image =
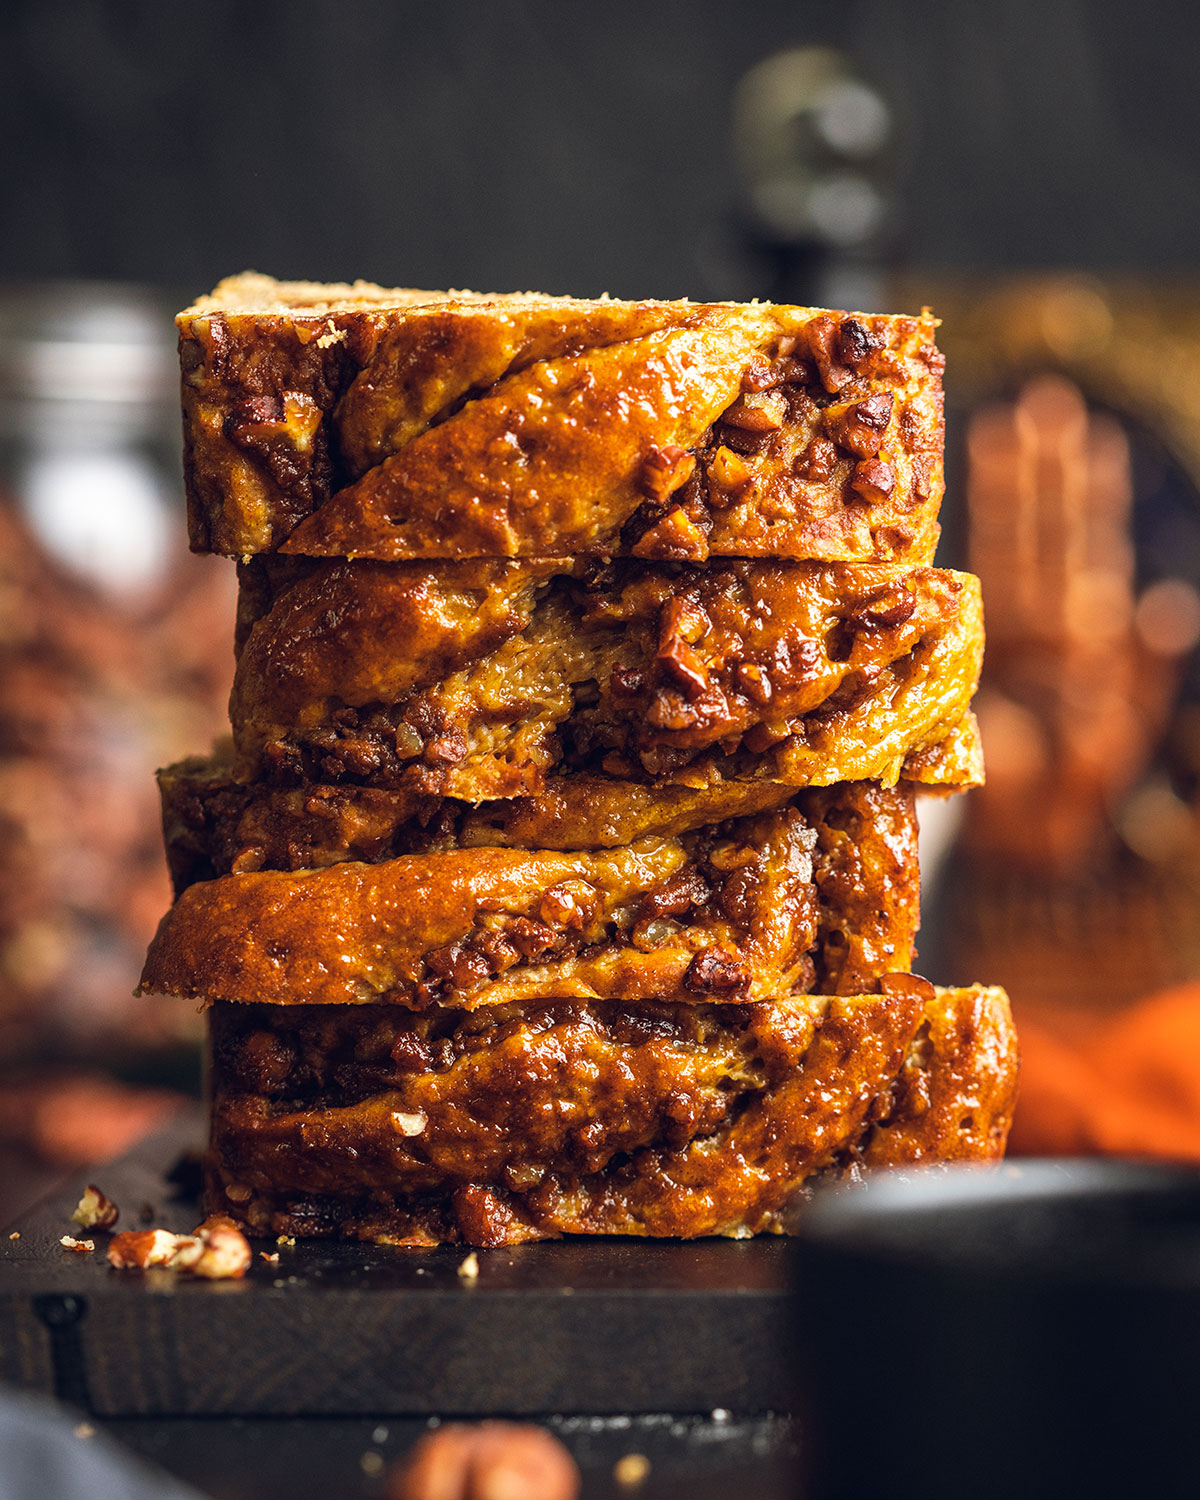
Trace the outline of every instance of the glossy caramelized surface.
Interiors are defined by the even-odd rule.
[[[632,1006],[618,1002],[500,1007],[469,1013],[441,1010],[420,1017],[394,1007],[213,1007],[213,1132],[208,1168],[209,1203],[259,1233],[345,1236],[422,1244],[451,1240],[490,1246],[577,1232],[694,1236],[786,1230],[803,1204],[807,1183],[853,1171],[937,1161],[997,1159],[1003,1152],[1015,1094],[1016,1048],[1006,996],[996,989],[937,990],[922,980],[898,975],[887,995],[801,996],[763,1005]]]
[[[212,1000],[304,1004],[393,1002],[412,1007],[490,1005],[543,998],[599,998],[742,1001],[825,985],[860,990],[911,961],[920,905],[912,792],[860,785],[811,796],[798,806],[729,821],[672,839],[648,837],[612,850],[561,852],[477,847],[398,856],[373,864],[342,860],[323,869],[229,875],[189,886],[159,926],[142,979],[143,989]]]
[[[209,1203],[257,1232],[497,1245],[573,1233],[735,1236],[788,1229],[814,1181],[879,1167],[1002,1155],[1015,1094],[1016,1048],[1006,997],[996,989],[938,990],[909,974],[920,912],[915,786],[948,791],[983,779],[978,730],[970,710],[984,646],[978,580],[932,566],[943,486],[941,365],[931,317],[866,316],[799,307],[442,293],[239,277],[179,316],[191,544],[241,558],[231,748],[161,773],[165,835],[178,897],[151,946],[141,986],[205,1003],[213,1036]]]
[[[193,547],[240,556],[279,549],[305,554],[392,559],[600,554],[698,560],[720,555],[930,562],[943,483],[941,370],[932,317],[867,316],[767,304],[590,301],[532,295],[496,296],[286,283],[234,277],[179,317],[189,514]]]
[[[968,712],[983,653],[982,617],[977,579],[947,570],[727,560],[701,566],[619,562],[599,567],[553,562],[488,560],[435,565],[339,561],[243,570],[239,660],[230,709],[241,779],[345,781],[478,801],[540,793],[556,771],[693,787],[752,775],[796,786],[870,777],[894,783],[908,755],[944,741]]]

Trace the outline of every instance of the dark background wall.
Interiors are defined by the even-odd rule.
[[[388,282],[624,294],[752,295],[763,275],[737,228],[738,187],[727,142],[730,93],[746,67],[783,45],[822,41],[849,49],[888,92],[903,127],[901,253],[917,263],[1188,268],[1200,265],[1200,92],[1194,72],[1200,10],[1192,0],[912,0],[600,0],[454,0],[454,4],[247,0],[184,4],[171,0],[6,0],[0,9],[0,277],[79,275],[143,279],[189,293],[240,267],[323,278],[359,275]]]

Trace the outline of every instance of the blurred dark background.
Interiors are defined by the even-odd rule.
[[[152,770],[220,734],[232,658],[232,566],[185,555],[171,313],[229,273],[632,297],[755,298],[878,310],[933,304],[946,322],[949,463],[942,559],[983,575],[993,646],[980,704],[992,775],[987,791],[925,809],[928,886],[921,969],[942,981],[1008,983],[1026,1039],[1025,1095],[1016,1140],[1026,1148],[1200,1154],[1200,329],[1200,9],[1185,0],[1007,0],[842,0],[652,0],[396,3],[7,0],[0,8],[0,1068],[0,1222],[70,1164],[118,1151],[198,1083],[196,1018],[189,1009],[130,997],[145,943],[169,897],[158,839]],[[1068,552],[1088,560],[1048,612],[1006,599],[1012,537],[1031,525],[1059,538],[1036,562],[1037,579],[1059,579]],[[1112,1017],[1169,990],[1135,1089]],[[1148,1125],[1136,1091],[1180,1101],[1175,1113]],[[1133,1100],[1120,1126],[1088,1115],[1093,1099]],[[1184,1072],[1163,1084],[1162,1057]]]
[[[247,266],[288,277],[634,296],[753,297],[769,274],[746,240],[729,131],[733,89],[749,67],[786,46],[822,44],[842,49],[881,88],[895,114],[896,228],[888,254],[919,265],[1192,268],[1200,257],[1200,92],[1194,84],[1200,13],[1188,0],[1004,0],[844,0],[834,5],[802,0],[612,0],[592,7],[552,0],[459,0],[454,5],[316,0],[199,3],[161,0],[8,0],[0,10],[0,108],[5,146],[0,166],[0,276],[129,278],[192,294]]]

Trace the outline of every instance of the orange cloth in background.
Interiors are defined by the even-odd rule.
[[[1200,1162],[1200,984],[1184,984],[1138,1002],[1106,1025],[1100,1033],[1078,1044],[1067,1043],[1035,1023],[1018,1021],[1022,1056],[1020,1094],[1009,1150],[1026,1155],[1122,1155]]]

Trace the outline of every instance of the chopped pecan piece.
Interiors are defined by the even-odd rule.
[[[751,474],[742,458],[725,445],[718,447],[706,467],[712,485],[718,491],[734,495],[745,489],[751,480]]]
[[[711,627],[711,621],[705,610],[697,603],[684,597],[671,599],[663,611],[657,657],[671,677],[692,697],[698,696],[708,688],[708,674],[704,662],[692,648],[693,644],[701,640]]]
[[[781,392],[774,390],[747,392],[722,414],[722,421],[734,427],[755,433],[764,433],[778,430],[783,425],[787,412],[787,399]]]
[[[891,628],[902,624],[912,617],[917,605],[917,595],[911,587],[899,583],[876,591],[856,607],[848,618],[855,624],[862,626]]]
[[[838,330],[837,349],[841,362],[858,373],[867,366],[882,347],[882,341],[855,318],[847,318],[842,320]]]
[[[677,637],[690,644],[695,644],[706,636],[711,628],[711,618],[703,607],[695,600],[686,596],[671,598],[663,611],[662,622],[660,629],[660,646]]]
[[[684,485],[694,472],[696,461],[695,456],[683,448],[672,444],[661,448],[653,447],[643,462],[638,478],[638,488],[650,499],[659,503],[664,502],[670,494]]]
[[[759,910],[758,891],[760,884],[760,871],[755,865],[749,864],[734,870],[727,876],[717,896],[717,903],[723,915],[743,929],[748,930]]]
[[[644,689],[646,682],[645,672],[638,668],[629,668],[615,667],[610,674],[609,683],[610,691],[622,695],[634,696]]]
[[[395,732],[395,747],[398,758],[403,760],[412,759],[421,754],[424,748],[424,741],[420,733],[410,724],[402,720],[397,726]]]
[[[741,383],[743,392],[754,393],[766,390],[778,382],[771,362],[765,355],[759,354],[752,357],[743,372]]]
[[[698,953],[692,961],[684,977],[684,984],[691,991],[702,994],[717,993],[729,996],[739,993],[748,993],[751,979],[743,963],[714,948],[707,948]]]
[[[252,1262],[252,1253],[247,1239],[230,1219],[215,1217],[205,1221],[195,1233],[200,1246],[199,1255],[187,1254],[186,1260],[179,1262],[179,1268],[191,1275],[205,1279],[242,1279]]]
[[[671,637],[658,653],[658,659],[669,674],[690,698],[698,697],[706,691],[709,684],[705,665],[697,653],[681,637]]]
[[[543,1428],[489,1420],[474,1426],[448,1424],[422,1437],[390,1484],[389,1500],[491,1500],[502,1495],[531,1500],[576,1500],[580,1487],[579,1471],[565,1447]]]
[[[426,959],[427,976],[421,987],[431,998],[448,991],[470,991],[489,977],[490,967],[486,958],[480,953],[460,943],[454,943],[430,952]]]
[[[167,1266],[178,1249],[181,1237],[161,1229],[150,1229],[142,1231],[129,1231],[115,1235],[108,1248],[107,1257],[109,1264],[120,1269],[144,1269],[154,1266]]]
[[[401,1030],[390,1048],[390,1057],[400,1071],[407,1072],[419,1072],[428,1068],[432,1062],[433,1054],[428,1042],[411,1030]]]
[[[579,931],[594,917],[598,904],[598,898],[595,889],[584,881],[570,881],[553,887],[544,894],[539,906],[539,915],[549,926],[570,931]]]
[[[144,1269],[159,1266],[207,1279],[241,1279],[251,1263],[252,1256],[248,1241],[230,1218],[219,1215],[206,1219],[192,1235],[178,1235],[159,1229],[129,1232],[116,1235],[110,1244],[107,1259],[117,1269]]]
[[[683,871],[664,885],[642,897],[638,910],[639,919],[660,918],[666,916],[681,916],[706,901],[711,891],[703,878],[693,871]]]
[[[631,550],[635,556],[646,556],[682,560],[705,560],[708,555],[707,535],[700,525],[690,518],[682,507],[676,506],[642,536]]]
[[[931,1002],[935,997],[937,992],[931,982],[919,976],[908,973],[893,973],[883,975],[880,980],[880,989],[883,994],[901,996],[910,996],[918,999],[925,1003]]]
[[[877,503],[886,499],[893,491],[895,484],[895,471],[889,463],[873,457],[856,464],[849,486],[870,503]]]
[[[73,1221],[85,1229],[109,1230],[117,1221],[119,1216],[119,1208],[99,1188],[89,1183],[72,1215]]]
[[[456,765],[465,759],[468,747],[465,736],[457,729],[451,729],[429,742],[424,748],[424,758],[427,763],[435,765]]]
[[[773,690],[770,678],[765,670],[756,664],[743,662],[737,666],[737,679],[739,685],[748,698],[761,706],[769,702],[772,696]]]
[[[863,459],[874,457],[879,451],[892,414],[893,398],[890,392],[880,392],[860,402],[847,403],[827,408],[823,414],[823,422],[826,429],[840,447]]]
[[[843,361],[840,348],[838,321],[827,315],[821,315],[807,323],[805,332],[811,354],[825,389],[831,393],[837,393],[854,379],[854,370]]]
[[[556,942],[556,935],[553,929],[545,923],[528,918],[518,917],[513,919],[508,928],[508,935],[524,957],[531,960],[553,949]]]

